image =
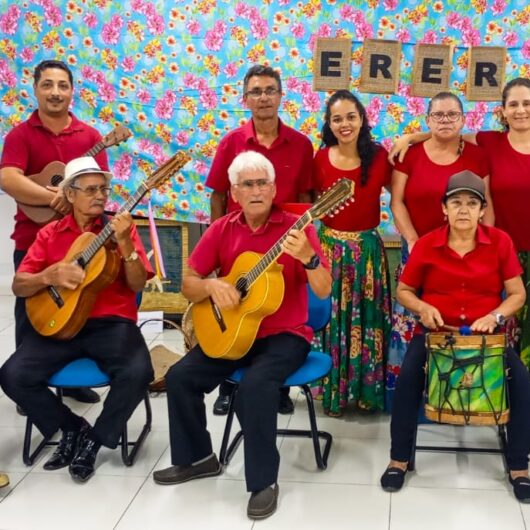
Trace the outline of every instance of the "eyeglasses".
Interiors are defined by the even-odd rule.
[[[112,189],[110,187],[101,185],[100,186],[96,185],[90,185],[84,188],[75,185],[69,187],[73,189],[80,191],[90,197],[96,196],[98,192],[102,193],[104,195],[108,195]]]
[[[254,180],[245,180],[234,185],[239,187],[245,191],[252,191],[256,186],[260,192],[268,188],[274,183],[269,180],[265,179],[258,179]]]
[[[436,122],[441,122],[445,119],[446,119],[450,122],[456,122],[459,118],[463,117],[461,112],[454,111],[450,111],[446,113],[442,112],[433,112],[428,115]]]
[[[254,89],[245,93],[245,96],[254,99],[258,99],[263,95],[270,97],[274,96],[279,93],[279,90],[275,89],[271,87],[269,87],[265,89]]]

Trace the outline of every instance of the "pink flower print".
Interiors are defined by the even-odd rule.
[[[223,69],[223,73],[229,78],[235,77],[237,74],[238,68],[236,64],[232,63],[227,63]]]
[[[374,97],[366,107],[366,111],[369,123],[369,125],[373,127],[378,123],[379,115],[383,105],[381,99],[378,97]]]
[[[209,166],[204,162],[200,160],[199,160],[195,162],[194,162],[193,166],[195,170],[199,175],[203,176],[207,174],[209,170]]]
[[[164,18],[156,12],[147,18],[147,26],[151,34],[158,35],[162,34],[165,29],[165,25]]]
[[[206,32],[205,38],[204,42],[207,49],[214,51],[220,51],[222,46],[223,35],[219,33],[214,30],[211,30]]]
[[[364,20],[362,13],[358,10],[354,9],[351,5],[345,5],[340,8],[339,13],[340,17],[345,21],[352,22],[356,24]]]
[[[187,30],[190,35],[196,35],[200,32],[201,28],[200,24],[197,20],[193,19],[191,19],[187,21],[186,26]]]
[[[117,44],[120,36],[120,31],[123,26],[123,22],[122,18],[118,15],[114,15],[109,23],[103,25],[101,36],[103,41],[107,44]]]
[[[384,8],[386,11],[390,11],[396,9],[398,5],[398,0],[384,0],[383,3]]]
[[[268,35],[269,31],[269,27],[268,26],[267,21],[260,17],[256,19],[251,22],[251,32],[255,39],[261,40],[265,39]]]
[[[401,28],[396,31],[396,38],[401,42],[408,42],[411,40],[411,36],[409,31],[405,28]]]
[[[0,60],[0,86],[5,85],[10,88],[13,88],[16,84],[17,80],[15,74],[9,69],[7,61],[3,60]]]
[[[217,106],[218,99],[216,94],[213,90],[208,88],[209,89],[204,89],[199,91],[199,99],[204,108],[209,109],[215,109]]]
[[[515,47],[518,41],[518,36],[516,32],[512,31],[508,31],[503,37],[503,40],[507,47]]]
[[[84,15],[83,20],[87,27],[90,28],[94,28],[97,24],[98,23],[96,15],[92,12],[89,12]]]
[[[488,107],[486,103],[481,102],[476,105],[474,110],[467,112],[466,117],[466,127],[472,130],[480,130],[483,126],[485,116],[488,111]]]
[[[62,14],[60,8],[52,4],[46,7],[44,12],[45,20],[50,26],[55,27],[61,25],[62,21]]]
[[[25,48],[21,51],[20,56],[21,58],[24,63],[28,63],[32,61],[34,57],[34,53],[32,49],[30,48]]]
[[[522,55],[527,59],[530,59],[530,40],[528,40],[524,42],[522,47],[521,50]]]
[[[387,152],[391,152],[390,151],[393,145],[393,139],[388,137],[387,137],[381,140],[382,147],[383,146]]]
[[[372,25],[364,21],[362,21],[356,25],[356,35],[358,39],[373,38],[374,36],[374,31]]]
[[[410,97],[407,101],[407,111],[414,116],[416,116],[424,114],[426,110],[425,105],[423,98],[417,97]]]
[[[155,105],[155,113],[160,119],[164,119],[169,120],[173,116],[174,110],[174,106],[176,102],[176,96],[172,91],[168,90],[163,97],[158,100]]]
[[[428,30],[424,35],[422,39],[419,41],[420,43],[431,44],[436,44],[437,42],[437,34],[436,32],[432,30]]]
[[[16,33],[21,12],[19,7],[15,5],[12,5],[8,8],[6,13],[0,16],[0,32],[10,35],[12,35]]]
[[[479,46],[481,43],[481,39],[479,30],[473,28],[467,29],[463,31],[462,38],[462,43],[467,46]]]
[[[133,71],[135,66],[135,62],[133,58],[131,57],[125,57],[122,61],[122,67],[125,72],[129,72]]]
[[[491,7],[492,12],[495,16],[500,14],[506,9],[507,3],[505,0],[494,0],[494,1]]]
[[[446,16],[446,21],[448,26],[454,28],[459,28],[461,22],[461,18],[459,14],[455,12],[449,12]]]
[[[314,92],[310,92],[312,93],[307,93],[303,95],[302,102],[304,109],[312,112],[316,112],[320,111],[322,106],[319,94]]]
[[[398,93],[400,96],[409,97],[410,95],[411,90],[411,86],[401,81],[399,81],[398,86]]]
[[[239,2],[235,7],[235,12],[236,16],[237,16],[248,19],[250,15],[251,11],[251,9],[248,5],[243,2]]]
[[[122,180],[128,180],[130,176],[133,159],[131,155],[125,152],[118,160],[114,162],[113,167],[113,175],[115,179]]]
[[[302,84],[298,78],[294,77],[288,77],[286,81],[286,86],[288,91],[297,93],[301,91],[301,86]]]
[[[317,32],[317,36],[322,38],[326,38],[331,37],[332,31],[331,27],[329,24],[323,23],[319,28]]]
[[[292,24],[290,28],[291,33],[294,37],[299,39],[304,37],[305,33],[305,28],[303,24],[299,22],[295,22],[297,23]]]
[[[186,73],[184,76],[183,81],[185,87],[190,88],[196,88],[197,81],[198,79],[194,74],[190,73]]]
[[[189,142],[189,135],[188,133],[184,131],[179,131],[175,136],[176,143],[180,146],[184,146],[188,144]]]
[[[104,102],[113,102],[116,98],[116,90],[110,83],[106,82],[101,84],[98,88],[98,94]]]

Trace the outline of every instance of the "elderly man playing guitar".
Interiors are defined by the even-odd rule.
[[[93,475],[96,456],[101,444],[112,449],[117,446],[124,425],[143,397],[153,375],[148,349],[137,325],[136,293],[142,290],[147,278],[153,274],[130,214],[126,210],[107,221],[104,215],[111,174],[100,169],[93,157],[84,157],[71,160],[65,167],[65,178],[61,184],[66,199],[72,205],[72,213],[43,227],[30,247],[14,278],[13,291],[18,296],[30,299],[47,290],[63,301],[68,308],[70,294],[84,288],[91,269],[80,267],[78,260],[63,259],[79,238],[84,238],[90,233],[99,234],[110,225],[114,238],[113,248],[100,249],[117,265],[97,294],[85,324],[68,340],[45,336],[30,328],[21,345],[0,369],[0,383],[5,393],[26,411],[29,418],[46,437],[51,437],[59,428],[62,432],[62,438],[56,451],[44,465],[44,469],[53,470],[68,466],[74,481],[85,482]],[[49,377],[70,362],[81,357],[88,357],[95,360],[101,369],[111,377],[110,389],[101,413],[92,427],[82,418],[74,414],[46,385]]]
[[[303,364],[309,352],[312,332],[305,324],[307,317],[307,282],[318,297],[324,298],[330,294],[331,277],[314,228],[310,226],[305,230],[289,230],[297,220],[297,216],[285,212],[272,204],[276,191],[274,169],[270,161],[258,152],[246,151],[235,157],[228,171],[231,185],[231,196],[242,208],[217,220],[208,228],[189,258],[189,270],[183,280],[183,294],[196,305],[202,302],[212,307],[220,320],[225,319],[230,334],[229,316],[253,296],[252,286],[242,298],[241,290],[225,278],[245,250],[263,254],[276,245],[279,250],[278,264],[272,263],[268,270],[276,268],[281,284],[275,291],[280,291],[279,308],[258,323],[255,338],[246,355],[238,360],[208,357],[202,345],[197,345],[178,363],[172,367],[166,377],[168,400],[172,467],[154,472],[154,481],[160,484],[175,484],[198,478],[221,474],[221,465],[213,452],[210,436],[206,428],[204,394],[212,391],[238,367],[248,366],[240,385],[236,400],[236,409],[245,437],[245,467],[247,490],[251,493],[247,513],[250,518],[261,519],[271,515],[276,509],[278,493],[277,479],[279,464],[279,456],[276,445],[276,428],[280,394],[279,390],[286,378]],[[216,269],[220,269],[219,278],[206,277]],[[238,327],[240,331],[247,325],[246,320]],[[202,324],[194,318],[195,329]]]

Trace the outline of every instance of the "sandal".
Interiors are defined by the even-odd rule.
[[[328,409],[324,409],[324,414],[330,417],[335,418],[339,418],[343,416],[343,411],[339,411],[335,412],[331,411]]]
[[[380,479],[381,485],[383,490],[389,492],[395,492],[399,491],[402,487],[404,483],[405,477],[407,471],[400,468],[394,467],[388,467],[383,474]]]
[[[525,503],[530,503],[530,477],[521,476],[514,479],[509,474],[509,480],[513,487],[513,491],[515,496],[520,502]]]

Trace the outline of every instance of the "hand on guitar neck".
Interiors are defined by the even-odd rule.
[[[55,194],[49,205],[50,209],[51,208],[63,216],[68,214],[71,210],[71,205],[68,201],[64,195],[63,189],[55,186],[46,186],[46,189],[55,193]]]

